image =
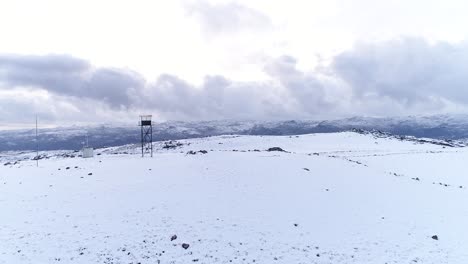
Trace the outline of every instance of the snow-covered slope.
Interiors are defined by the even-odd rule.
[[[99,150],[99,155],[92,159],[70,158],[78,153],[60,152],[44,153],[38,168],[31,159],[32,153],[4,153],[0,158],[0,263],[306,263],[468,263],[468,208],[468,178],[463,171],[468,155],[467,148],[454,148],[432,144],[348,132],[344,133],[292,136],[225,136],[157,143],[154,158],[140,158],[138,149],[131,145]]]
[[[438,115],[436,116],[415,116],[384,118],[358,117],[336,120],[325,120],[321,121],[311,120],[265,121],[234,121],[230,120],[195,122],[167,122],[155,124],[153,128],[153,137],[154,141],[172,140],[234,134],[239,135],[294,135],[316,133],[331,133],[349,131],[353,129],[378,130],[397,135],[402,135],[440,139],[459,140],[468,141],[468,115]],[[89,143],[99,148],[135,143],[139,142],[140,138],[139,128],[136,124],[118,125],[107,124],[109,125],[77,126],[39,129],[39,145],[41,150],[74,149],[80,149],[85,141],[85,135],[89,134]],[[30,150],[36,148],[35,130],[10,130],[0,131],[0,151],[19,150]]]

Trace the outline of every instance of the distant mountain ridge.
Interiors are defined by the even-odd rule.
[[[294,135],[314,133],[328,133],[346,131],[354,129],[369,130],[377,130],[392,134],[437,139],[460,140],[468,139],[468,115],[438,115],[436,116],[414,116],[385,118],[357,117],[335,120],[314,121],[310,120],[266,121],[234,121],[230,120],[218,121],[183,122],[179,121],[159,123],[153,126],[153,140],[158,141],[232,134],[247,135]],[[87,132],[90,144],[96,148],[125,145],[126,144],[138,144],[140,140],[140,131],[138,126],[124,125],[115,126],[111,125],[96,125],[92,126],[79,126],[39,129],[39,144],[41,150],[79,149],[83,146]],[[35,149],[34,130],[7,130],[0,132],[0,151],[21,150],[30,150]]]

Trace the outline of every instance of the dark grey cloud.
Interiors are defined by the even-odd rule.
[[[200,1],[195,3],[186,4],[185,7],[188,15],[196,17],[200,21],[203,28],[206,32],[211,34],[232,33],[241,30],[263,29],[267,29],[271,27],[271,21],[266,15],[254,9],[232,2],[225,4],[214,4],[203,1]]]
[[[234,82],[222,76],[206,76],[203,83],[199,86],[195,86],[184,81],[176,76],[170,75],[161,75],[156,82],[148,85],[145,96],[148,100],[148,107],[155,109],[167,117],[178,119],[214,119],[237,118],[243,119],[248,118],[268,118],[272,112],[284,113],[280,97],[271,94],[272,90],[272,86],[262,83]]]
[[[145,84],[143,78],[138,74],[129,70],[106,68],[93,68],[90,63],[84,60],[65,55],[55,55],[37,56],[27,55],[23,56],[17,55],[0,55],[0,81],[5,88],[24,87],[30,87],[43,89],[60,95],[99,100],[107,103],[114,108],[127,107],[132,105],[132,97],[138,96]]]
[[[350,85],[353,89],[355,96],[362,99],[367,96],[382,97],[387,97],[399,102],[410,106],[425,101],[433,101],[436,97],[463,104],[468,104],[468,46],[464,43],[457,45],[442,43],[431,44],[420,38],[403,38],[396,40],[374,44],[357,45],[354,49],[343,53],[334,58],[331,70],[340,78]]]
[[[324,80],[318,79],[317,73],[306,73],[297,69],[297,60],[290,56],[283,56],[269,62],[265,67],[265,72],[278,81],[286,90],[292,99],[293,98],[297,102],[300,108],[300,112],[311,114],[332,110],[334,108],[334,104],[333,100],[329,100],[326,96],[327,92],[333,92],[334,88],[332,85]]]

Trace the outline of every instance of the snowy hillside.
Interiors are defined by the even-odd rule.
[[[374,135],[346,132],[292,136],[222,136],[157,143],[154,158],[140,158],[138,149],[131,145],[98,150],[99,154],[91,159],[80,159],[77,152],[61,151],[43,153],[37,168],[32,153],[5,152],[0,154],[0,263],[322,263],[468,263],[468,188],[468,178],[464,172],[468,158],[468,149]]]
[[[229,120],[197,122],[165,122],[155,124],[153,128],[153,137],[155,141],[183,139],[222,135],[295,135],[315,133],[331,133],[349,131],[353,129],[378,130],[394,134],[438,139],[459,140],[466,141],[468,137],[468,115],[438,115],[436,116],[416,116],[385,118],[358,117],[336,120],[324,120],[320,121],[312,120],[266,121],[235,121]],[[108,125],[78,126],[39,129],[39,144],[41,150],[76,149],[81,149],[85,140],[85,135],[88,134],[90,143],[95,147],[101,148],[136,143],[140,141],[140,134],[139,127],[134,124]],[[35,139],[35,132],[31,123],[31,130],[0,130],[0,151],[21,150],[30,150],[36,148]]]

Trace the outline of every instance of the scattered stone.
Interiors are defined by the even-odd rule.
[[[196,155],[197,153],[206,154],[209,152],[205,150],[193,151],[191,150],[189,151],[185,154],[190,155]]]
[[[11,165],[11,162],[8,162],[3,165],[5,166]]]
[[[88,173],[88,177],[89,176],[93,175],[93,173]]]
[[[298,227],[298,224],[296,223],[293,224],[295,225],[293,226]]]
[[[186,249],[185,250],[189,248],[191,246],[189,244],[185,243],[183,243],[182,246],[182,248]]]
[[[403,136],[395,135],[377,130],[366,130],[353,128],[352,131],[356,133],[367,135],[371,135],[375,138],[392,138],[397,139],[401,141],[407,141],[412,142],[415,144],[432,144],[442,146],[443,148],[448,147],[465,147],[466,145],[464,142],[460,141],[447,140],[427,139],[421,139],[411,136]],[[431,151],[427,153],[437,153],[432,151]]]
[[[38,155],[40,156],[35,156],[35,157],[31,159],[33,160],[40,160],[46,157],[44,156]]]
[[[308,171],[309,171],[311,170],[307,168],[303,168],[303,170]]]
[[[163,147],[161,148],[166,149],[174,149],[183,145],[182,143],[175,141],[167,141],[169,142],[165,142]]]
[[[70,167],[66,167],[66,170],[70,169]]]
[[[171,242],[172,241],[177,239],[177,235],[173,235],[171,238]]]
[[[431,238],[435,240],[438,240],[438,236],[437,235],[433,235]]]

